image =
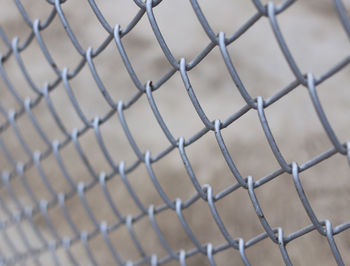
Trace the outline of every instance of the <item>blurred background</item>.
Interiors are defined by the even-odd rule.
[[[349,41],[332,1],[299,0],[276,16],[279,26],[289,48],[302,73],[310,72],[319,77],[349,55]],[[236,40],[227,46],[230,57],[245,87],[253,98],[260,96],[267,100],[296,79],[278,45],[267,17],[262,17]],[[301,85],[265,109],[266,117],[277,144],[287,162],[296,162],[301,165],[333,147],[315,111],[307,88]],[[336,154],[300,174],[301,183],[317,218],[330,220],[333,227],[350,221],[349,201],[350,197],[349,166],[346,155]],[[225,120],[246,105],[229,74],[217,45],[199,64],[187,72],[193,89],[204,111],[210,120]],[[279,169],[279,165],[266,139],[256,110],[251,110],[221,131],[228,150],[242,176],[252,176],[255,181]],[[188,0],[164,0],[152,10],[160,30],[173,56],[178,60],[184,58],[190,63],[210,42]],[[83,59],[69,38],[57,13],[51,23],[40,31],[40,35],[55,63],[54,67],[48,63],[36,38],[19,54],[33,82],[41,91],[47,83],[52,84],[58,77],[53,69],[73,71]],[[270,227],[282,227],[286,236],[312,224],[299,198],[291,175],[285,173],[257,188],[255,192]],[[142,84],[151,81],[155,84],[173,68],[167,60],[159,45],[146,13],[134,28],[122,38],[123,45],[136,74]],[[178,71],[152,94],[162,117],[175,139],[182,137],[189,139],[204,127],[192,104]],[[217,143],[214,132],[209,132],[184,149],[200,185],[209,184],[215,194],[236,183]],[[68,193],[71,189],[53,153],[49,152],[38,166],[31,164],[20,178],[17,173],[10,183],[14,193],[23,206],[36,207],[22,184],[24,178],[38,200],[55,201],[41,177],[45,176],[56,193]],[[321,103],[334,131],[342,143],[349,141],[350,69],[348,65],[315,88]],[[220,217],[232,238],[240,237],[247,241],[265,231],[259,221],[246,189],[242,187],[215,202]],[[23,45],[32,30],[19,11],[19,2],[33,24],[37,18],[42,24],[55,6],[43,0],[0,0],[0,24],[3,34],[14,47]],[[142,153],[149,151],[153,157],[168,148],[170,144],[155,117],[145,94],[123,112],[130,131]],[[113,101],[126,103],[139,92],[127,71],[114,39],[93,60],[97,72]],[[229,37],[258,12],[252,1],[238,0],[197,0],[214,33],[224,32]],[[110,34],[100,24],[88,2],[67,0],[60,5],[73,33],[84,51],[98,48]],[[166,195],[172,200],[179,198],[184,202],[196,193],[184,166],[178,149],[174,149],[151,166]],[[14,53],[2,60],[0,84],[1,126],[7,123],[6,113],[21,110],[21,105],[9,90],[8,80],[21,99],[29,98],[33,102],[38,97],[25,78]],[[75,77],[69,80],[69,84],[84,115],[89,121],[106,116],[111,109],[98,87],[86,63]],[[315,230],[290,242],[286,247],[293,265],[336,265],[327,240]],[[189,226],[201,244],[210,243],[215,247],[227,243],[215,222],[207,202],[200,199],[184,210],[183,214]],[[117,166],[124,161],[126,169],[138,160],[115,113],[100,125],[100,132],[110,156]],[[1,129],[0,168],[3,174],[31,161],[15,133],[13,125]],[[158,226],[172,250],[192,250],[195,246],[184,230],[174,210],[168,209],[155,215]],[[86,126],[74,108],[63,81],[49,92],[49,98],[67,132],[71,133]],[[147,172],[146,165],[142,163],[125,175],[144,206],[160,206],[164,203]],[[80,146],[94,173],[112,173],[113,169],[98,142],[93,128],[87,128],[78,138]],[[123,31],[140,10],[134,1],[94,1],[111,27],[119,24]],[[59,152],[65,168],[75,183],[89,184],[94,178],[80,157],[73,142],[69,141]],[[157,254],[158,260],[168,255],[146,215],[133,224],[134,231],[147,255]],[[284,265],[278,246],[267,238],[245,250],[251,265]],[[123,217],[130,215],[135,218],[140,212],[117,173],[106,184],[113,201]],[[59,128],[44,98],[30,110],[50,142],[64,142],[67,137]],[[84,192],[89,207],[98,222],[105,221],[111,226],[119,221],[109,206],[99,183]],[[123,260],[137,262],[142,258],[132,240],[126,226],[122,225],[109,233],[110,241]],[[32,154],[39,150],[41,157],[50,148],[39,135],[28,114],[24,113],[16,119],[17,128]],[[78,231],[96,232],[94,223],[89,218],[77,193],[65,200],[66,208]],[[15,225],[1,231],[0,250],[2,256],[9,258],[28,251]],[[89,239],[89,247],[98,265],[114,265],[115,261],[101,234],[97,233]],[[57,203],[48,208],[48,216],[59,237],[76,237]],[[244,265],[237,250],[229,248],[214,255],[217,265]],[[350,264],[350,230],[345,230],[334,237],[345,264]],[[47,241],[56,241],[43,215],[37,212],[32,219]],[[12,213],[22,212],[3,184],[0,189],[1,204]],[[79,240],[70,246],[72,253],[81,266],[92,264]],[[25,221],[20,223],[34,250],[43,245]],[[187,259],[187,265],[209,265],[207,257],[200,252]],[[41,253],[38,258],[43,265],[54,265],[51,251]],[[60,246],[55,252],[62,265],[71,265]],[[10,48],[4,39],[0,39],[0,54],[4,57]],[[9,220],[8,215],[2,206],[0,220]],[[24,265],[36,265],[36,261],[29,257]],[[165,265],[179,265],[178,261],[172,260]],[[346,0],[344,4],[349,12],[350,2]]]

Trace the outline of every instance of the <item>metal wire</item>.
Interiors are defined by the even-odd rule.
[[[315,230],[327,240],[337,265],[344,265],[341,253],[337,247],[334,236],[350,229],[350,221],[335,226],[328,220],[319,220],[304,191],[300,176],[302,172],[337,154],[347,156],[350,162],[350,142],[341,142],[328,119],[317,94],[316,87],[350,64],[350,54],[318,77],[301,71],[291,52],[279,26],[277,16],[293,5],[294,0],[287,0],[276,6],[272,1],[265,5],[258,0],[252,0],[257,12],[231,35],[227,37],[224,32],[215,32],[202,11],[198,0],[189,0],[194,11],[209,40],[208,45],[191,61],[175,57],[164,39],[153,11],[162,0],[133,0],[139,9],[135,16],[125,28],[110,25],[94,0],[88,1],[92,10],[109,36],[96,48],[84,48],[74,33],[62,8],[67,1],[45,0],[53,8],[45,20],[31,20],[19,0],[14,1],[26,24],[31,30],[26,39],[20,41],[17,37],[10,41],[0,27],[0,35],[9,50],[0,56],[0,74],[9,92],[21,107],[17,110],[6,110],[0,104],[0,110],[5,119],[0,125],[0,148],[12,167],[13,171],[2,171],[2,186],[7,192],[19,211],[13,213],[7,206],[7,202],[0,198],[0,207],[6,216],[0,218],[1,233],[13,255],[0,253],[0,264],[10,265],[30,260],[40,266],[40,256],[50,252],[54,265],[61,265],[57,251],[63,248],[71,265],[79,265],[79,259],[74,257],[70,248],[80,241],[92,265],[98,264],[89,245],[90,240],[101,234],[117,265],[160,265],[172,260],[178,261],[180,265],[185,265],[188,258],[198,253],[204,254],[211,265],[215,265],[215,255],[229,248],[237,249],[244,265],[251,265],[245,250],[268,237],[279,249],[285,265],[293,265],[287,250],[288,243]],[[280,151],[265,115],[265,109],[280,100],[299,85],[304,86],[308,91],[315,110],[327,136],[333,145],[331,149],[300,165],[295,162],[288,162]],[[269,98],[253,98],[239,76],[227,48],[263,17],[268,19],[278,44],[295,80]],[[215,47],[219,48],[224,64],[246,105],[224,120],[209,119],[194,91],[187,73],[197,66]],[[235,164],[220,131],[234,123],[252,109],[256,111],[266,138],[280,168],[256,181],[252,176],[244,177]],[[291,175],[301,202],[309,219],[310,224],[286,236],[282,227],[272,228],[265,215],[254,190],[285,173]],[[122,41],[145,15],[147,17],[155,37],[172,69],[157,81],[141,82],[129,59]],[[189,138],[175,136],[168,127],[152,94],[178,72],[191,102],[203,124],[202,129]],[[201,185],[192,169],[191,162],[186,153],[186,148],[207,134],[213,134],[236,183],[215,194],[211,185]],[[245,239],[231,235],[227,229],[216,208],[216,203],[239,188],[245,189],[250,199],[264,232],[250,239]],[[124,115],[125,110],[131,108],[142,97],[146,98],[155,118],[168,141],[168,147],[157,154],[142,150],[135,140]],[[109,46],[116,46],[133,83],[137,92],[127,101],[114,101],[94,66],[94,59]],[[151,165],[175,151],[179,153],[196,193],[187,199],[171,199],[162,187]],[[82,110],[70,83],[80,72],[86,63],[110,110],[103,116],[90,120]],[[72,70],[58,68],[41,35],[55,19],[59,19],[80,58]],[[198,240],[184,217],[183,211],[199,200],[208,204],[212,217],[226,242],[218,246],[208,243],[202,243]],[[137,158],[135,162],[129,165],[115,162],[109,152],[100,132],[101,125],[109,122],[113,116],[117,116],[129,143]],[[35,85],[20,54],[36,40],[47,61],[56,75],[56,79],[41,86]],[[176,214],[184,230],[195,246],[190,250],[173,250],[157,224],[156,216],[167,209]],[[152,182],[164,203],[159,206],[146,206],[130,184],[126,175],[141,166],[145,166]],[[83,127],[69,132],[64,125],[51,100],[51,94],[60,83],[64,86],[72,106],[83,123]],[[97,173],[88,160],[78,139],[89,131],[93,131],[100,147],[108,163],[113,170],[109,173]],[[133,224],[148,217],[153,229],[167,253],[165,257],[146,253],[133,229]],[[110,196],[108,181],[119,175],[127,191],[139,209],[139,214],[134,216],[123,216]],[[61,157],[62,150],[72,143],[92,178],[90,182],[76,184]],[[108,225],[95,216],[86,198],[86,194],[99,185],[117,220],[114,224]],[[139,254],[139,260],[133,261],[122,257],[110,239],[110,233],[121,227],[126,227]],[[65,137],[62,141],[52,140],[42,129],[32,111],[41,102],[45,102],[48,111]],[[23,99],[8,77],[4,65],[13,56],[29,87],[35,93],[35,97]],[[66,203],[75,196],[79,198],[83,208],[94,225],[94,231],[80,232],[67,211]],[[42,162],[50,157],[55,159],[70,187],[68,192],[59,192],[55,190],[42,168]],[[25,133],[18,128],[17,120],[25,115],[29,118],[38,134],[47,146],[46,150],[33,152],[23,137]],[[10,129],[14,131],[16,138],[30,159],[22,164],[13,158],[1,136]],[[39,200],[26,180],[26,172],[35,167],[50,195],[51,199]],[[58,205],[74,236],[61,238],[51,220],[48,211]],[[335,9],[346,34],[350,38],[350,22],[342,0],[334,0]],[[24,206],[13,188],[12,179],[19,178],[32,202],[32,206]],[[15,226],[26,248],[26,252],[19,252],[8,234],[8,230]],[[33,219],[40,215],[48,228],[53,240],[47,240]],[[30,225],[40,243],[40,248],[34,248],[24,229],[23,224]]]

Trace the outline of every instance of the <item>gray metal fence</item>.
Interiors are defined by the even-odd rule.
[[[229,36],[222,32],[214,31],[201,8],[200,1],[189,0],[194,12],[208,38],[208,45],[190,61],[174,56],[160,30],[154,10],[165,1],[133,0],[139,11],[125,27],[110,25],[95,0],[89,0],[89,5],[107,34],[107,38],[96,48],[87,48],[82,45],[63,10],[64,5],[70,1],[50,0],[45,1],[52,7],[45,20],[30,18],[20,0],[14,0],[17,7],[31,33],[25,38],[10,40],[0,27],[0,35],[7,50],[1,50],[0,73],[5,86],[1,88],[1,97],[6,94],[15,99],[19,108],[9,111],[1,104],[0,109],[3,118],[0,127],[0,149],[4,160],[3,165],[0,201],[1,213],[1,233],[2,241],[9,251],[0,250],[1,265],[23,264],[30,261],[36,265],[42,265],[41,257],[49,253],[53,263],[60,266],[63,254],[71,265],[79,265],[82,260],[71,251],[79,242],[83,247],[87,258],[93,265],[97,265],[96,254],[89,243],[101,235],[106,248],[118,265],[158,265],[176,261],[181,265],[186,265],[188,259],[198,254],[203,254],[211,265],[216,265],[216,256],[225,250],[236,249],[244,265],[251,265],[247,250],[265,239],[270,239],[279,250],[285,265],[292,265],[294,259],[289,257],[288,244],[315,231],[327,240],[335,261],[339,265],[344,265],[342,253],[338,248],[334,237],[350,229],[350,220],[339,224],[332,224],[330,219],[319,219],[304,190],[301,178],[303,172],[338,154],[342,155],[350,161],[350,142],[342,142],[337,136],[318,96],[317,87],[345,69],[350,63],[349,55],[318,76],[301,72],[279,25],[278,16],[294,5],[295,1],[289,0],[276,4],[270,2],[265,5],[258,0],[252,0],[256,13]],[[323,129],[333,146],[324,152],[301,164],[287,161],[280,150],[265,114],[265,109],[285,98],[297,87],[306,88]],[[269,21],[273,33],[286,62],[295,79],[269,98],[253,97],[242,81],[228,49],[254,25],[264,19]],[[223,120],[209,118],[196,95],[196,90],[192,87],[188,73],[201,64],[214,48],[218,49],[234,85],[233,89],[238,90],[245,104]],[[267,140],[279,167],[269,174],[259,179],[242,175],[231,156],[235,152],[228,148],[222,130],[231,126],[249,112],[256,112]],[[286,173],[292,178],[298,197],[294,198],[301,203],[309,219],[308,225],[288,234],[284,234],[284,228],[270,226],[255,190]],[[158,80],[144,82],[140,80],[123,45],[123,38],[132,33],[135,26],[146,16],[157,41],[172,68]],[[180,75],[183,82],[179,87],[185,87],[189,98],[202,123],[202,129],[188,138],[177,136],[170,130],[153,93],[161,88],[176,74]],[[209,133],[214,136],[232,176],[232,184],[221,191],[214,193],[212,185],[199,182],[186,149]],[[249,196],[250,202],[239,203],[252,206],[261,225],[262,232],[248,240],[231,234],[215,206],[225,198],[239,190],[244,190]],[[152,150],[143,150],[139,145],[125,115],[140,99],[146,99],[155,118],[168,141],[168,147],[156,154],[151,155]],[[113,47],[115,52],[119,54],[134,86],[127,89],[136,93],[127,101],[116,100],[109,94],[113,88],[106,87],[93,62],[107,47]],[[179,153],[195,192],[190,198],[170,198],[153,169],[154,164],[172,153]],[[71,84],[86,65],[109,109],[105,114],[92,119],[83,110]],[[42,36],[54,21],[59,20],[80,58],[74,69],[59,68]],[[182,213],[201,200],[207,205],[214,220],[225,241],[219,245],[200,242]],[[108,145],[102,138],[100,127],[110,122],[116,116],[137,159],[131,164],[116,162],[111,155]],[[44,84],[35,84],[21,55],[31,46],[36,41],[43,54],[57,78]],[[191,249],[173,249],[158,224],[160,214],[168,210],[175,214],[193,245]],[[163,201],[161,205],[146,205],[139,193],[135,191],[127,176],[142,166],[146,167],[150,180]],[[69,131],[62,121],[61,115],[52,102],[52,94],[59,85],[64,87],[69,99],[66,105],[72,105],[84,127]],[[78,140],[89,132],[94,134],[101,150],[112,171],[99,173],[87,158],[84,145]],[[141,236],[134,231],[133,226],[147,219],[167,254],[163,256],[157,251],[149,255],[140,241]],[[127,215],[119,210],[112,196],[114,187],[110,185],[110,181],[120,177],[124,189],[140,210],[136,215]],[[108,224],[95,215],[86,197],[97,187],[102,188],[105,203],[101,208],[109,208],[115,217],[115,223]],[[86,167],[90,176],[90,181],[78,182],[65,165],[62,154],[70,144],[79,154],[81,161],[75,163],[77,167]],[[138,259],[129,258],[120,254],[117,245],[113,244],[110,235],[121,228],[127,230],[135,246]],[[84,210],[93,224],[93,231],[80,231],[66,207],[75,196],[80,200],[79,208]],[[45,105],[44,111],[49,114],[64,137],[61,141],[55,140],[43,130],[33,110],[41,104]],[[40,137],[46,145],[46,150],[33,151],[24,137],[26,131],[19,128],[18,121],[24,116],[28,117]],[[69,187],[67,191],[57,191],[41,165],[51,158],[56,162]],[[13,84],[6,71],[6,63],[13,58],[19,67],[16,74],[23,77],[34,96],[25,99]],[[25,174],[34,168],[51,197],[41,200],[35,195],[35,188],[29,184]],[[350,21],[342,0],[333,0],[334,9],[347,36],[350,37]],[[27,161],[21,162],[16,159],[10,145],[3,136],[11,130],[27,157]],[[72,235],[60,236],[49,212],[56,208],[60,209],[54,215],[60,215],[69,224]],[[24,203],[15,187],[21,185],[30,200]],[[15,230],[24,249],[19,251],[11,230]],[[48,234],[43,233],[37,217],[42,217],[43,223],[48,229]],[[123,4],[116,4],[116,8],[123,8]],[[77,17],[84,10],[76,10]],[[124,239],[118,239],[118,243],[123,244]],[[348,84],[341,84],[346,91]],[[29,231],[34,234],[28,237]],[[59,253],[62,249],[66,254]]]

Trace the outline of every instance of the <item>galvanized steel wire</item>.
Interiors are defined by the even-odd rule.
[[[29,259],[40,265],[39,258],[43,253],[50,253],[55,264],[60,265],[57,249],[64,249],[68,258],[73,265],[79,265],[79,260],[70,251],[72,245],[81,241],[92,264],[98,265],[89,246],[89,241],[101,233],[117,265],[159,265],[175,259],[181,265],[186,265],[186,258],[201,253],[205,255],[211,265],[215,265],[215,254],[230,248],[237,249],[245,266],[250,264],[245,250],[266,238],[270,238],[280,250],[283,259],[286,265],[292,265],[287,248],[288,243],[315,230],[327,239],[334,258],[338,265],[344,265],[342,256],[337,247],[334,236],[350,228],[350,221],[337,225],[332,225],[330,220],[320,220],[315,213],[304,191],[300,175],[306,170],[336,154],[347,156],[350,163],[350,142],[341,142],[328,119],[317,94],[317,86],[350,64],[350,55],[346,57],[319,76],[302,72],[289,49],[278,22],[278,15],[293,5],[294,0],[287,0],[278,5],[271,2],[264,6],[259,0],[252,0],[257,12],[229,37],[223,32],[216,32],[212,29],[197,0],[190,0],[194,11],[209,40],[208,45],[191,61],[175,57],[167,44],[157,23],[157,19],[153,12],[162,1],[148,0],[133,0],[140,9],[126,27],[110,25],[94,0],[88,0],[89,4],[108,36],[96,49],[83,47],[76,36],[62,8],[66,1],[58,0],[45,0],[52,6],[52,10],[43,21],[31,19],[19,0],[14,1],[25,22],[31,31],[25,40],[19,41],[17,37],[10,41],[0,27],[0,35],[8,48],[6,53],[0,55],[0,74],[8,90],[21,107],[17,110],[7,110],[0,105],[1,114],[7,119],[0,126],[0,136],[11,128],[30,159],[23,163],[15,161],[0,137],[0,149],[12,166],[13,171],[2,171],[2,187],[4,187],[17,207],[19,212],[14,213],[7,208],[6,202],[0,199],[0,206],[7,217],[1,217],[1,234],[8,244],[14,255],[0,254],[1,264],[6,265],[21,263]],[[316,112],[325,132],[333,145],[330,149],[300,165],[295,162],[288,162],[280,151],[265,115],[265,109],[285,96],[299,85],[304,86],[308,91]],[[227,48],[263,17],[268,19],[278,44],[295,78],[292,82],[269,98],[258,97],[253,98],[239,76]],[[210,120],[201,106],[187,73],[197,66],[215,47],[219,48],[222,58],[233,81],[246,105],[222,121],[218,119]],[[246,114],[250,110],[255,110],[257,114],[269,145],[280,167],[268,175],[256,180],[251,176],[243,177],[232,159],[221,131]],[[287,173],[291,175],[301,202],[310,220],[308,226],[288,235],[284,235],[283,228],[271,228],[254,190],[281,175]],[[147,16],[155,37],[172,69],[158,80],[142,83],[133,67],[123,46],[123,37],[129,34],[143,16]],[[158,108],[153,92],[161,88],[175,73],[179,73],[192,103],[204,127],[191,137],[186,139],[172,133]],[[235,181],[232,185],[215,194],[210,185],[201,185],[194,172],[185,148],[207,134],[214,134],[219,147]],[[248,194],[257,216],[265,232],[250,239],[237,238],[229,233],[216,208],[216,202],[240,188],[244,188]],[[135,140],[124,115],[125,110],[131,108],[141,97],[145,97],[157,121],[169,143],[166,149],[157,154],[141,150]],[[108,46],[115,46],[122,59],[136,90],[134,96],[127,101],[115,102],[104,85],[94,65],[94,59]],[[196,193],[187,199],[170,199],[162,187],[151,165],[171,152],[179,152]],[[70,84],[86,63],[110,111],[103,116],[90,120],[82,110]],[[206,202],[217,225],[226,242],[218,246],[197,241],[182,212],[197,201]],[[74,47],[81,57],[74,69],[58,68],[41,35],[57,17],[59,19]],[[131,165],[115,162],[110,155],[100,132],[100,126],[108,121],[113,116],[117,116],[137,160]],[[172,210],[178,217],[184,230],[196,247],[191,250],[173,250],[168,244],[157,223],[156,215],[166,210]],[[32,79],[20,55],[34,40],[38,43],[47,61],[57,76],[55,80],[39,86]],[[126,175],[141,165],[145,165],[149,176],[165,204],[158,206],[145,206],[130,184]],[[51,93],[59,84],[63,84],[71,103],[84,126],[69,133],[51,101]],[[97,173],[87,160],[78,139],[88,131],[93,131],[100,147],[107,161],[113,170],[109,173]],[[133,230],[133,225],[142,219],[149,219],[153,228],[168,255],[160,258],[157,254],[146,254]],[[128,192],[139,208],[139,214],[135,216],[123,216],[114,203],[108,189],[108,180],[120,176]],[[69,143],[73,144],[92,177],[90,182],[76,184],[62,161],[61,152]],[[86,194],[95,186],[101,186],[107,201],[118,220],[113,224],[109,225],[95,217],[86,199]],[[131,261],[127,258],[122,258],[110,240],[109,233],[123,226],[126,227],[139,253],[139,261]],[[37,97],[22,99],[5,72],[4,66],[10,57],[15,57],[22,74]],[[45,102],[50,113],[65,137],[63,141],[52,140],[41,128],[32,111],[41,102]],[[78,195],[82,205],[95,227],[91,232],[79,232],[66,209],[65,205],[74,195]],[[54,157],[71,188],[68,192],[56,192],[42,169],[41,163],[48,157]],[[16,121],[23,116],[28,116],[41,138],[47,145],[47,149],[39,152],[33,152],[23,138],[24,132],[19,129]],[[25,172],[34,167],[38,170],[41,178],[53,198],[45,200],[38,200],[33,193],[33,188],[26,183]],[[62,238],[57,232],[50,219],[47,211],[58,205],[74,233],[73,237]],[[19,177],[34,205],[24,206],[13,190],[11,181]],[[334,0],[335,8],[345,32],[350,38],[350,21],[343,4],[341,0]],[[6,232],[12,227],[16,227],[27,249],[25,253],[19,253]],[[39,249],[33,248],[21,225],[26,222],[32,227],[41,244]],[[37,216],[42,216],[51,233],[53,240],[49,241],[44,237],[33,220]]]

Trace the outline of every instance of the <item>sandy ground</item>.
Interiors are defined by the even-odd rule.
[[[318,77],[349,55],[349,42],[331,1],[299,1],[278,16],[278,22],[295,60],[303,73],[311,72]],[[264,110],[276,141],[287,162],[296,162],[300,165],[332,147],[314,109],[307,88],[300,86]],[[279,48],[267,18],[262,18],[227,49],[245,86],[253,98],[261,96],[266,100],[295,79]],[[349,202],[350,198],[349,165],[345,156],[337,154],[300,174],[302,185],[318,220],[329,219],[334,227],[350,220]],[[231,156],[242,175],[257,180],[280,168],[266,140],[256,110],[251,110],[221,131]],[[203,109],[210,120],[219,119],[223,121],[245,105],[226,68],[218,46],[188,73],[193,88]],[[170,50],[176,59],[185,58],[188,63],[210,42],[197,19],[188,0],[168,0],[154,8],[154,14]],[[254,190],[270,227],[282,227],[286,236],[311,223],[297,194],[291,174],[284,174]],[[191,102],[178,72],[152,95],[165,122],[175,138],[189,138],[202,129],[203,125]],[[152,31],[148,18],[145,14],[136,26],[122,41],[131,62],[141,82],[156,81],[171,69]],[[215,194],[236,182],[221,153],[213,132],[209,132],[185,149],[200,185],[209,184]],[[317,92],[331,125],[341,142],[349,141],[350,90],[348,90],[350,68],[346,67],[317,87]],[[255,213],[248,194],[243,187],[216,202],[219,214],[232,238],[241,237],[246,241],[265,231]],[[145,94],[123,114],[140,149],[155,155],[167,148],[170,144],[156,121]],[[103,52],[93,59],[96,69],[113,100],[126,102],[138,92],[124,66],[113,40]],[[198,1],[215,33],[223,31],[228,37],[257,12],[251,1],[203,1]],[[62,4],[62,9],[73,31],[84,50],[97,47],[108,36],[86,1],[71,1]],[[180,198],[184,201],[194,195],[195,191],[183,165],[179,152],[175,149],[152,166],[163,189],[170,199]],[[287,250],[294,265],[336,265],[326,238],[314,231],[288,243]],[[86,64],[81,72],[69,82],[82,110],[89,120],[104,116],[110,109],[92,77]],[[40,33],[58,68],[74,70],[80,58],[56,15],[48,28]],[[207,203],[201,199],[182,212],[197,239],[203,244],[210,242],[214,247],[226,242],[214,221]],[[116,113],[99,128],[112,159],[118,164],[123,161],[128,168],[137,158],[127,140]],[[42,90],[45,83],[54,81],[57,76],[45,59],[35,38],[20,55],[34,83]],[[156,215],[156,222],[172,250],[189,250],[195,247],[184,231],[174,211],[166,210]],[[30,31],[12,1],[0,0],[0,25],[11,42],[17,35],[21,45]],[[145,165],[141,164],[126,176],[145,207],[164,204],[148,175]],[[49,95],[68,133],[85,126],[74,109],[61,82]],[[100,1],[96,2],[110,25],[120,24],[123,30],[139,9],[133,1]],[[79,138],[79,142],[95,173],[110,173],[112,169],[97,142],[93,129],[89,129]],[[283,261],[278,246],[268,238],[245,250],[251,265],[282,265]],[[113,200],[123,216],[130,215],[135,216],[141,212],[128,193],[120,178],[118,174],[106,183]],[[144,217],[132,226],[147,255],[156,254],[160,258],[167,256],[148,219]],[[96,185],[85,193],[87,201],[98,222],[107,221],[109,225],[115,224],[117,220],[106,200],[100,186]],[[59,151],[67,170],[75,182],[90,182],[92,177],[82,162],[72,142]],[[124,225],[110,233],[110,240],[123,260],[137,261],[141,258]],[[35,92],[29,87],[12,53],[2,66],[20,97],[35,99]],[[32,111],[50,141],[66,139],[52,118],[44,99]],[[70,188],[52,154],[40,162],[43,171],[57,193],[67,193]],[[30,150],[44,152],[47,146],[33,126],[27,114],[23,114],[16,122],[21,133]],[[89,219],[77,195],[66,201],[66,207],[79,231],[93,232],[95,226]],[[24,163],[30,160],[11,127],[1,133],[0,137],[15,161]],[[42,181],[37,168],[34,166],[25,171],[25,178],[38,199],[52,201],[52,196]],[[98,265],[114,265],[113,257],[100,234],[88,241]],[[22,0],[22,4],[31,20],[44,21],[52,7],[44,1]],[[48,215],[59,236],[74,236],[59,207],[49,208]],[[239,252],[232,248],[214,255],[217,265],[242,265]],[[350,231],[346,230],[334,237],[346,265],[350,265]],[[19,110],[20,106],[0,78],[0,105],[6,110]],[[34,206],[19,178],[15,177],[10,184],[23,206]],[[79,241],[72,246],[72,252],[81,265],[91,265],[82,245]],[[6,232],[18,252],[25,252],[26,247],[13,226]],[[34,221],[49,242],[54,240],[41,214],[34,215]],[[0,198],[13,213],[20,211],[2,185]],[[21,222],[33,248],[38,248],[41,244],[26,222]],[[205,255],[197,254],[187,259],[187,265],[209,265]],[[0,171],[13,171],[13,167],[4,154],[0,152]],[[6,257],[12,257],[13,253],[2,233],[0,252]],[[50,252],[44,252],[39,258],[43,265],[53,264]],[[57,252],[63,266],[70,264],[60,247]],[[5,54],[8,48],[0,40],[0,53]],[[28,259],[26,265],[35,265],[35,260]],[[5,124],[6,118],[1,114],[0,122]],[[8,219],[3,210],[0,219]],[[173,261],[166,265],[178,265]]]

